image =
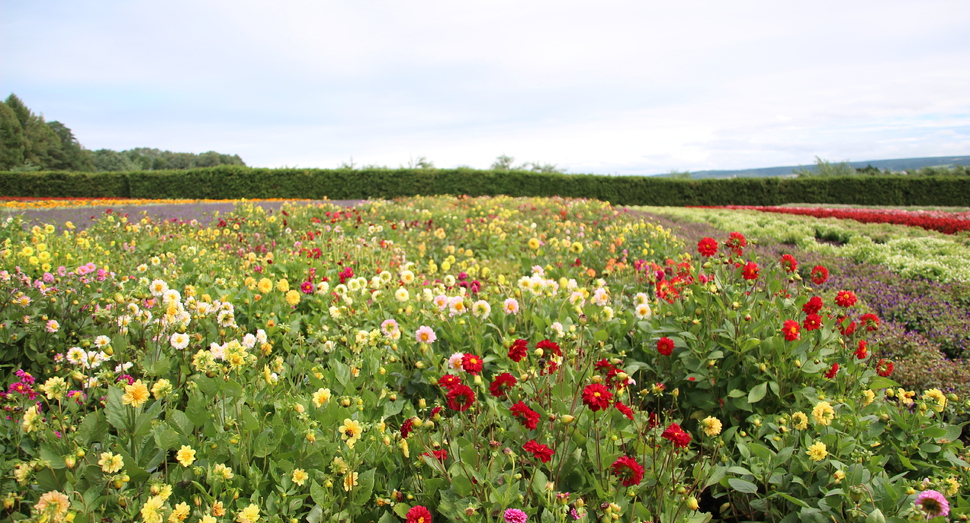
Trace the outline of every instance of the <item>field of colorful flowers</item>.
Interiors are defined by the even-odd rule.
[[[962,436],[967,402],[938,388],[906,389],[893,380],[895,361],[877,357],[881,317],[863,308],[852,288],[828,288],[829,269],[791,256],[759,257],[740,232],[684,244],[670,230],[600,202],[586,200],[439,197],[368,203],[349,209],[327,204],[283,205],[277,213],[246,202],[213,220],[156,221],[106,214],[81,231],[8,219],[1,224],[0,364],[8,368],[0,429],[2,506],[11,520],[92,522],[271,521],[541,521],[893,521],[970,513],[964,494],[970,471]]]
[[[818,208],[768,206],[734,206],[696,207],[698,208],[746,210],[753,210],[763,212],[811,216],[817,218],[826,218],[849,219],[864,223],[884,223],[911,226],[941,232],[945,234],[954,234],[958,232],[970,230],[970,212],[955,212],[924,210],[914,211],[895,209]]]
[[[919,277],[942,282],[970,282],[970,234],[964,232],[951,235],[909,226],[888,224],[868,224],[834,218],[816,218],[809,216],[783,215],[747,210],[663,207],[637,207],[636,209],[682,221],[707,223],[723,230],[742,230],[764,243],[776,243],[793,245],[804,251],[846,258],[858,263],[867,263],[885,266],[898,275],[908,278]]]

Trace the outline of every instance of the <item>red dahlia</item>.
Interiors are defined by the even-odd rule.
[[[759,273],[759,269],[758,265],[754,262],[749,261],[742,270],[742,275],[744,279],[748,280],[752,280],[757,279]]]
[[[660,354],[664,356],[670,356],[672,353],[675,345],[673,341],[667,337],[663,337],[658,340],[657,345],[657,349]]]
[[[741,256],[743,252],[743,248],[747,246],[746,238],[741,233],[737,232],[730,233],[729,238],[724,244],[737,256]]]
[[[505,372],[495,377],[489,387],[489,390],[492,395],[496,397],[504,397],[507,393],[510,390],[515,386],[517,382],[516,378],[507,372]]]
[[[686,448],[688,445],[691,439],[690,435],[685,432],[678,424],[675,423],[668,426],[666,430],[661,435],[662,437],[671,441],[677,448]]]
[[[584,404],[588,406],[592,411],[596,411],[608,408],[612,399],[613,394],[604,386],[598,383],[594,383],[585,387],[582,393],[582,397]]]
[[[798,340],[800,336],[799,331],[800,331],[800,327],[797,321],[793,320],[786,320],[783,325],[782,332],[784,336],[787,341],[793,341]]]
[[[535,429],[540,418],[539,414],[528,407],[521,400],[510,408],[511,412],[514,417],[522,422],[525,427],[531,430]]]
[[[639,484],[642,480],[644,475],[644,468],[632,458],[627,456],[621,456],[612,464],[613,474],[621,480],[622,485],[627,487]]]
[[[526,357],[528,349],[528,342],[523,339],[517,339],[512,345],[509,349],[508,355],[510,359],[516,362],[520,361]]]
[[[807,314],[817,314],[821,310],[823,306],[823,302],[821,298],[817,296],[813,296],[802,307],[803,311]]]
[[[848,308],[853,306],[857,302],[857,298],[853,292],[843,290],[838,292],[835,301],[839,306]]]
[[[418,505],[411,508],[406,514],[406,523],[432,523],[432,517],[430,512],[426,507]]]
[[[878,375],[882,377],[889,377],[893,373],[894,367],[893,362],[880,359],[876,366],[876,370]]]
[[[847,326],[845,323],[848,317],[844,316],[839,316],[838,321],[838,327],[841,333],[846,336],[851,336],[855,331],[857,326],[855,321],[849,321]]]
[[[880,322],[879,318],[875,314],[867,313],[860,317],[860,322],[865,326],[867,331],[874,331],[878,330]]]
[[[820,328],[822,323],[821,318],[818,314],[808,314],[806,318],[803,323],[803,327],[808,331],[816,330]]]
[[[820,265],[816,265],[810,273],[811,278],[813,282],[817,285],[821,285],[827,280],[829,273],[825,267]]]
[[[437,380],[438,385],[446,389],[451,390],[456,386],[462,384],[461,379],[457,376],[450,374],[446,374]]]
[[[607,373],[614,368],[612,364],[606,359],[602,359],[594,363],[594,368],[601,372]]]
[[[406,439],[413,429],[413,422],[412,418],[407,418],[404,422],[401,427],[401,438]]]
[[[475,393],[471,388],[463,384],[459,384],[449,390],[446,397],[447,399],[447,404],[450,409],[460,411],[465,411],[475,402]]]
[[[837,373],[839,369],[839,367],[838,363],[834,363],[829,371],[826,372],[824,376],[828,379],[833,379]]]
[[[614,403],[614,407],[630,420],[633,420],[634,415],[632,409],[628,406],[624,404],[620,401]]]
[[[707,257],[712,256],[717,253],[718,247],[717,241],[713,239],[708,237],[703,239],[699,241],[698,246],[698,251],[702,256]]]
[[[789,254],[786,254],[781,257],[781,264],[785,271],[789,273],[794,273],[797,269],[797,262],[793,256]]]
[[[535,348],[543,349],[545,353],[551,353],[557,356],[562,356],[562,352],[558,344],[547,339],[537,343]]]
[[[471,354],[465,353],[462,359],[462,366],[465,371],[473,375],[479,374],[482,370],[483,364],[481,357]]]
[[[523,447],[524,450],[532,454],[536,458],[545,463],[549,461],[554,453],[552,449],[545,445],[539,443],[532,439],[527,442]]]
[[[868,356],[868,351],[867,344],[866,340],[859,340],[858,347],[855,352],[855,356],[859,359],[863,359]]]
[[[447,460],[448,454],[447,449],[439,449],[441,450],[436,450],[429,453],[425,453],[421,454],[422,457],[426,456],[434,458],[442,463]]]

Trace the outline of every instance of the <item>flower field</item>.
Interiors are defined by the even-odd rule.
[[[684,241],[641,216],[590,200],[435,197],[366,203],[350,209],[327,204],[285,205],[276,213],[245,202],[212,220],[150,220],[106,214],[81,231],[8,219],[0,226],[3,298],[0,308],[0,362],[7,368],[0,435],[0,499],[10,520],[104,522],[430,521],[898,521],[970,514],[964,491],[970,469],[962,437],[967,402],[942,387],[908,388],[894,381],[898,361],[882,357],[879,336],[889,321],[865,307],[861,289],[831,287],[829,266],[786,255],[760,256],[742,233]]]
[[[945,234],[954,234],[958,232],[970,230],[970,212],[924,211],[910,211],[898,209],[863,209],[841,208],[818,208],[767,206],[722,206],[720,207],[698,207],[702,208],[717,208],[741,210],[752,210],[763,212],[811,216],[817,218],[826,218],[849,219],[864,223],[884,223],[911,226],[941,232]]]
[[[898,275],[909,278],[918,277],[944,282],[970,282],[970,234],[964,232],[951,235],[909,226],[878,223],[865,224],[850,220],[767,213],[749,210],[736,210],[708,208],[636,207],[644,211],[669,217],[679,221],[707,223],[724,230],[742,230],[764,242],[796,245],[802,251],[846,258],[858,263],[867,263],[885,266]]]

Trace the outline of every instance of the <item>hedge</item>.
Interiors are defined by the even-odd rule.
[[[470,169],[364,169],[273,169],[238,166],[221,166],[188,170],[86,173],[60,172],[0,172],[0,195],[28,197],[123,197],[161,199],[232,199],[245,198],[360,199],[442,194],[587,197],[608,201],[616,205],[684,206],[689,205],[774,205],[798,203],[905,206],[965,206],[970,204],[970,177],[918,177],[898,176],[771,178],[751,178],[684,180],[656,177],[538,173],[522,171],[482,171]]]

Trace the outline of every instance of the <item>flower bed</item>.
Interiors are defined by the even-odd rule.
[[[970,237],[964,234],[950,235],[901,225],[883,224],[866,224],[833,218],[819,219],[807,216],[783,215],[753,211],[706,208],[639,207],[635,208],[681,221],[706,222],[724,230],[742,230],[764,243],[777,243],[792,244],[805,251],[847,258],[859,263],[881,264],[904,278],[921,277],[942,282],[970,282]]]
[[[236,200],[227,200],[147,199],[112,197],[102,197],[94,198],[72,197],[57,198],[53,197],[30,197],[0,196],[0,207],[17,210],[63,208],[103,206],[136,206],[156,204],[164,205],[192,203],[220,203],[233,202]],[[259,201],[292,202],[309,202],[309,200],[277,199],[259,200]]]
[[[851,219],[863,223],[883,223],[903,225],[937,231],[947,234],[952,234],[970,230],[970,212],[955,212],[924,210],[912,211],[897,209],[863,209],[841,208],[814,208],[771,206],[742,206],[732,205],[727,206],[697,207],[701,208],[752,210],[773,213],[789,214],[819,218]]]
[[[93,521],[372,521],[484,521],[703,520],[712,515],[744,519],[897,517],[966,511],[961,495],[969,467],[960,438],[964,404],[938,390],[905,390],[892,380],[893,362],[874,357],[880,318],[861,308],[850,288],[822,300],[825,268],[800,265],[797,259],[758,259],[740,233],[685,248],[669,231],[594,200],[418,198],[346,209],[329,205],[287,206],[277,215],[246,204],[210,223],[136,221],[108,214],[81,233],[4,221],[0,362],[12,370],[2,402],[11,419],[0,422],[4,507],[13,519]]]

